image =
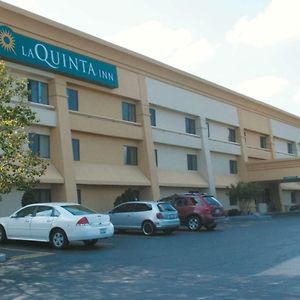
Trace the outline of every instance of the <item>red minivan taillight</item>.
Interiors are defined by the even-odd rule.
[[[86,217],[82,217],[76,224],[77,225],[88,225],[89,223],[88,219]]]

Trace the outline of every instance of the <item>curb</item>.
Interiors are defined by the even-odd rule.
[[[0,263],[3,262],[7,261],[6,260],[6,254],[2,253],[0,253]]]

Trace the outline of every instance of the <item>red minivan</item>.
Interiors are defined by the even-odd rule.
[[[177,209],[181,224],[186,226],[192,231],[197,231],[203,226],[209,230],[213,230],[217,226],[216,219],[225,216],[223,205],[215,198],[211,195],[202,193],[179,193],[160,199],[163,201],[167,201],[171,202],[173,206]]]

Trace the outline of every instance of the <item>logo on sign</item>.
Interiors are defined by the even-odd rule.
[[[0,44],[2,48],[6,51],[8,51],[12,52],[16,54],[15,51],[15,40],[13,36],[8,30],[4,29],[3,28],[0,32]]]
[[[78,53],[30,38],[16,33],[6,26],[0,26],[0,57],[1,57],[24,64],[52,71],[102,85],[111,88],[118,88],[118,83],[117,72],[115,66]]]

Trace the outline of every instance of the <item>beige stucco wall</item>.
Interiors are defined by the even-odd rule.
[[[95,210],[99,212],[107,212],[113,208],[113,204],[116,198],[124,192],[128,187],[116,186],[96,186],[82,185],[78,185],[77,188],[81,190],[82,204]]]

